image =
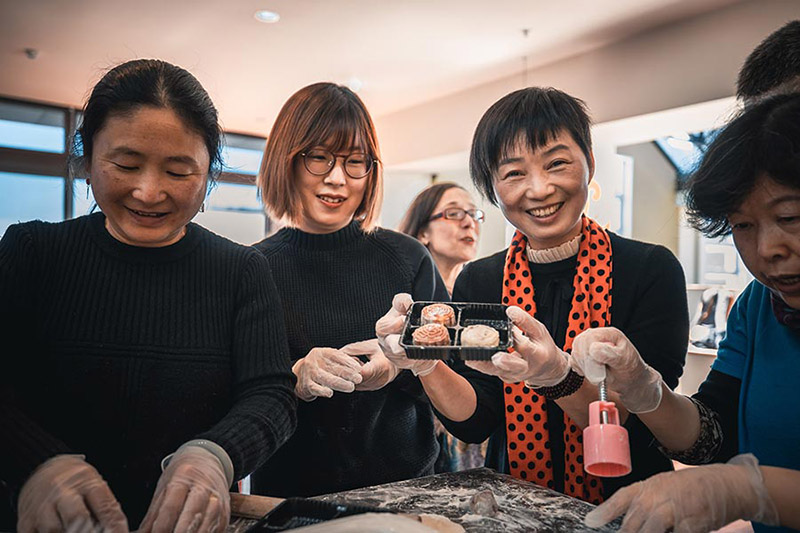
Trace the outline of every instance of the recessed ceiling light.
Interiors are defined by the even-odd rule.
[[[354,92],[359,92],[363,86],[363,82],[357,77],[353,76],[347,80],[346,85]]]
[[[259,21],[265,23],[275,23],[280,20],[280,16],[278,13],[267,10],[260,10],[255,12],[254,17]]]

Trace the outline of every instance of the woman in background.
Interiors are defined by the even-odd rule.
[[[399,231],[416,238],[428,248],[445,283],[448,294],[452,294],[454,283],[465,264],[475,258],[482,224],[485,216],[482,210],[477,209],[471,195],[459,185],[445,182],[432,185],[420,192],[411,203],[399,227]],[[469,444],[458,440],[449,435],[437,418],[435,422],[437,438],[440,444],[441,452],[436,464],[436,472],[455,471],[479,467],[484,465],[485,444]]]
[[[0,243],[0,336],[5,342],[0,357],[0,478],[18,494],[18,531],[23,532],[95,529],[123,532],[143,519],[139,531],[225,531],[230,517],[229,490],[232,483],[261,465],[289,436],[295,427],[295,403],[283,320],[268,263],[255,249],[234,244],[189,221],[196,215],[220,166],[220,134],[215,107],[199,82],[187,71],[159,60],[134,60],[113,68],[96,84],[86,104],[72,154],[77,172],[86,176],[100,212],[60,223],[30,222],[11,226]]]
[[[373,123],[362,101],[348,88],[330,83],[315,83],[296,92],[283,106],[270,133],[258,179],[261,196],[271,217],[285,221],[287,227],[256,245],[269,262],[280,290],[294,371],[297,377],[296,394],[302,401],[298,408],[299,426],[294,436],[252,479],[253,493],[277,496],[311,496],[432,474],[438,450],[433,431],[433,414],[417,380],[408,372],[400,372],[387,360],[376,343],[374,325],[397,292],[409,292],[418,300],[447,299],[447,293],[429,253],[419,242],[403,234],[375,227],[382,198],[382,173],[378,143]]]
[[[588,360],[607,366],[607,385],[619,393],[623,404],[634,398],[653,398],[654,411],[639,416],[660,442],[666,455],[687,464],[723,463],[662,474],[627,488],[586,517],[595,528],[626,512],[621,531],[711,531],[737,519],[753,520],[755,532],[800,530],[800,386],[800,245],[800,95],[774,97],[750,108],[717,134],[689,186],[687,204],[693,225],[711,238],[731,234],[742,261],[755,278],[736,301],[728,319],[727,330],[707,379],[691,399],[671,391],[622,332],[609,328],[590,331],[575,340],[572,364],[583,374]]]
[[[419,193],[411,203],[399,227],[399,231],[415,238],[424,244],[431,254],[450,294],[451,294],[457,277],[464,265],[475,258],[482,224],[485,216],[483,210],[477,209],[471,195],[460,186],[454,183],[440,183],[429,186]]]

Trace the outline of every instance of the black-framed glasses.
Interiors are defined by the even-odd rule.
[[[368,154],[359,152],[355,152],[345,156],[336,155],[329,151],[324,149],[312,149],[300,154],[302,156],[304,165],[308,172],[317,176],[325,176],[332,170],[335,165],[338,158],[344,159],[344,163],[343,167],[346,174],[353,179],[360,179],[366,177],[372,169],[376,161],[373,157]]]
[[[431,216],[428,221],[432,221],[440,218],[444,218],[448,220],[462,221],[468,214],[476,223],[483,223],[485,219],[485,214],[483,210],[479,209],[472,209],[466,210],[455,207],[447,208],[440,212]]]

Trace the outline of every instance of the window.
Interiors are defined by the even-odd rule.
[[[0,235],[4,234],[7,228],[11,225],[19,222],[33,220],[42,220],[56,222],[64,220],[64,196],[65,180],[61,177],[19,174],[0,172]]]
[[[0,146],[19,149],[57,153],[65,153],[66,131],[64,127],[65,121],[65,111],[60,109],[0,100]]]
[[[36,219],[58,221],[85,215],[97,209],[92,195],[84,179],[71,179],[67,173],[68,145],[79,122],[81,113],[77,110],[0,98],[0,237],[10,224]],[[223,157],[224,167],[219,182],[210,192],[205,203],[205,211],[195,216],[195,221],[215,232],[240,243],[251,244],[263,239],[271,227],[259,201],[255,181],[266,142],[265,138],[232,133],[225,133],[224,138]]]

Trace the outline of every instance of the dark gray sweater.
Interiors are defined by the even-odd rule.
[[[390,309],[393,296],[401,292],[411,293],[415,300],[448,300],[447,292],[430,255],[419,242],[405,235],[383,229],[367,234],[354,222],[336,233],[317,235],[294,229],[285,229],[255,246],[268,258],[283,303],[292,361],[304,357],[314,347],[340,348],[348,343],[375,338],[375,322]],[[368,392],[335,393],[331,399],[319,398],[311,402],[299,402],[297,433],[252,478],[252,493],[276,496],[310,496],[432,474],[439,447],[434,438],[432,410],[417,378],[404,370],[392,383],[380,390]]]
[[[188,439],[207,438],[221,445],[230,455],[238,478],[259,467],[291,434],[296,424],[296,405],[282,313],[268,263],[256,250],[233,243],[191,223],[184,238],[172,245],[160,248],[138,248],[116,241],[104,228],[105,215],[98,213],[57,224],[31,222],[10,227],[0,243],[0,478],[16,491],[36,466],[57,453],[81,453],[106,478],[128,517],[131,527],[136,527],[146,510],[160,474],[160,460]]]

